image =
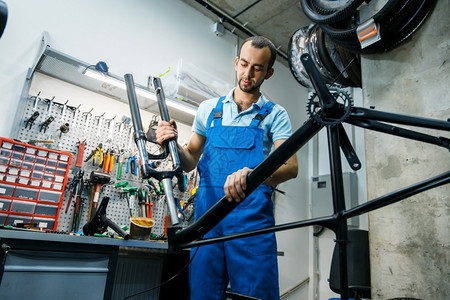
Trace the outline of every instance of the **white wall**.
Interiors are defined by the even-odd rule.
[[[1,55],[0,62],[0,86],[2,93],[2,103],[7,104],[4,111],[8,112],[2,120],[0,135],[4,136],[9,134],[13,116],[25,77],[27,69],[35,63],[41,37],[44,30],[49,32],[51,46],[55,49],[92,64],[102,60],[108,64],[110,72],[120,76],[126,73],[133,73],[135,82],[146,85],[148,76],[160,74],[180,58],[195,63],[198,67],[212,72],[223,80],[232,81],[234,67],[232,63],[235,56],[235,37],[228,35],[220,38],[211,33],[211,21],[205,18],[180,1],[173,0],[165,1],[147,1],[143,0],[123,1],[118,0],[104,1],[59,1],[55,0],[35,1],[6,1],[9,11],[8,22],[0,42]]]
[[[101,60],[107,62],[111,73],[120,76],[126,73],[133,74],[135,82],[146,85],[148,76],[158,75],[180,58],[197,66],[228,82],[233,83],[235,74],[233,61],[236,54],[237,37],[228,32],[222,37],[215,36],[211,31],[212,21],[179,0],[158,1],[154,0],[99,0],[95,1],[83,0],[44,0],[40,1],[26,0],[16,1],[6,0],[9,9],[8,22],[4,33],[0,41],[0,85],[2,109],[0,111],[0,136],[9,137],[13,120],[28,69],[35,63],[43,31],[48,31],[50,38],[50,45],[55,49],[83,61],[94,64]],[[286,252],[280,259],[280,289],[282,294],[308,277],[308,230],[294,230],[278,234],[279,250]],[[282,105],[288,110],[294,129],[298,128],[306,118],[305,106],[307,97],[306,90],[294,80],[289,69],[277,61],[275,67],[275,75],[263,85],[263,91],[274,101]],[[277,198],[276,211],[277,223],[300,220],[308,216],[308,196],[309,182],[307,149],[303,149],[298,153],[300,169],[299,177],[279,186],[287,195]],[[86,91],[74,91],[64,83],[54,81],[41,75],[33,84],[31,93],[42,90],[59,95],[70,92],[87,101],[100,110],[105,107],[102,97]],[[303,288],[296,294],[292,294],[289,299],[305,299],[308,288]],[[184,129],[182,139],[189,138],[189,130]]]

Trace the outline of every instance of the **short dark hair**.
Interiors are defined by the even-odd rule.
[[[261,36],[253,36],[248,38],[242,43],[240,51],[241,51],[242,47],[246,42],[251,41],[251,46],[261,49],[268,47],[271,53],[271,57],[270,57],[268,69],[271,69],[276,59],[277,51],[275,45],[268,38]]]

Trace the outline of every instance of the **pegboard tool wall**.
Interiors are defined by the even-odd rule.
[[[84,161],[92,151],[101,143],[105,152],[109,149],[114,151],[116,160],[110,173],[111,183],[102,186],[100,200],[106,196],[110,197],[107,212],[107,217],[120,226],[129,225],[130,209],[134,216],[138,216],[137,196],[130,196],[120,188],[114,187],[117,182],[128,181],[128,187],[143,187],[147,185],[147,180],[143,180],[138,176],[126,171],[128,158],[133,155],[138,157],[138,153],[132,136],[133,132],[128,105],[120,101],[85,90],[38,73],[34,77],[23,109],[21,127],[17,130],[18,134],[14,138],[24,141],[47,139],[54,139],[54,144],[37,144],[44,147],[67,151],[74,154],[74,159],[70,171],[74,170],[79,141],[85,141],[86,145],[83,159],[84,181],[87,182],[91,171],[103,171],[97,165],[93,166],[93,160]],[[74,198],[68,206],[73,173],[69,179],[64,196],[64,201],[60,214],[58,226],[58,231],[71,232],[74,215]],[[152,208],[152,217],[156,220],[152,232],[158,235],[162,234],[164,230],[167,208],[164,196],[151,192]],[[82,194],[81,203],[84,208],[78,228],[79,231],[88,220],[88,208],[92,185],[86,185]],[[178,188],[174,188],[175,197],[185,202],[190,198],[192,187],[184,193],[179,192]],[[144,129],[147,129],[154,114],[141,110]],[[188,137],[187,132],[191,129],[183,124],[179,124],[180,139]],[[118,160],[123,160],[122,177],[117,180]],[[149,152],[158,153],[159,146],[149,143]],[[40,113],[33,124],[27,122],[35,112]],[[186,174],[188,178],[197,177],[196,170]],[[168,161],[161,161],[159,168],[168,167]],[[192,208],[185,211],[187,216],[193,213]],[[45,122],[51,117],[53,120],[47,127]],[[153,183],[158,187],[158,183],[152,178]],[[69,131],[63,133],[67,127]]]

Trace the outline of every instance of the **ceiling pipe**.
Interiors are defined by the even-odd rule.
[[[218,17],[222,22],[226,22],[235,27],[250,37],[251,36],[260,35],[250,29],[225,12],[218,7],[206,0],[195,0],[197,3],[201,5],[206,9],[210,11]],[[278,57],[279,56],[283,58],[287,61],[288,61],[288,57],[286,53],[282,51],[277,48]]]
[[[245,8],[233,17],[233,18],[237,18],[240,15],[245,12],[249,9],[252,8],[252,7],[262,1],[260,0],[257,1],[251,4]]]

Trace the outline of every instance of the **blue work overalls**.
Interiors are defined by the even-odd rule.
[[[229,281],[232,292],[264,299],[279,299],[277,253],[275,234],[270,233],[201,246],[200,246],[190,266],[190,278],[191,300],[226,299],[225,294]],[[203,155],[197,167],[200,174],[200,184],[195,197],[195,217],[198,218],[224,196],[223,186],[228,175],[244,167],[254,168],[264,159],[263,148],[263,129],[259,128],[260,121],[273,110],[273,102],[267,102],[260,110],[249,126],[222,126],[223,96],[218,102],[208,119],[205,145]],[[271,188],[266,185],[261,185],[252,193],[215,227],[203,237],[205,238],[219,236],[268,227],[274,225],[273,206],[271,199]],[[191,255],[196,252],[196,248],[191,250]]]

